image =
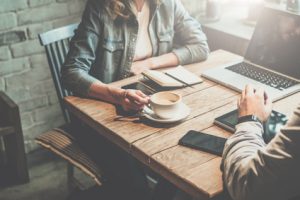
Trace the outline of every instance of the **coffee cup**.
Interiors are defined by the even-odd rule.
[[[180,111],[180,104],[182,100],[182,99],[181,95],[178,94],[173,92],[165,91],[164,92],[160,92],[153,94],[150,98],[150,104],[151,108],[155,114],[159,117],[163,119],[169,119],[173,117],[174,117],[174,115]]]

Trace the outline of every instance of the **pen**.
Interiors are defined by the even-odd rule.
[[[165,74],[177,81],[183,84],[188,87],[193,88],[195,87],[191,87],[193,86],[177,78],[166,72],[165,73]]]

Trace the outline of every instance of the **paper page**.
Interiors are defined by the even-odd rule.
[[[160,85],[164,87],[182,87],[183,85],[183,84],[179,82],[167,75],[160,71],[152,70],[148,70],[142,73],[150,79],[154,81]]]
[[[203,82],[203,81],[200,77],[184,68],[185,67],[179,66],[178,67],[171,69],[165,70],[162,72],[167,73],[176,78],[186,83],[191,85]]]

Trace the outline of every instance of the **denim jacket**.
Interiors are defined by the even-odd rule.
[[[97,80],[108,83],[122,79],[131,76],[130,69],[133,61],[138,31],[138,22],[133,12],[128,19],[112,18],[103,7],[103,0],[88,0],[81,22],[70,43],[70,48],[64,64],[62,68],[62,77],[63,83],[67,88],[76,93],[83,95],[87,94],[91,84]],[[188,14],[179,0],[150,0],[150,12],[149,33],[153,51],[152,56],[157,56],[172,52],[177,56],[181,65],[198,62],[206,59],[208,55],[209,51],[205,34],[202,32],[200,24]]]

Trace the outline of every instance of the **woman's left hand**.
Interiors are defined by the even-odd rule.
[[[147,59],[139,61],[137,61],[133,62],[132,66],[131,67],[131,73],[135,75],[141,74],[143,72],[147,70],[152,69],[154,65],[153,58],[147,58]]]

